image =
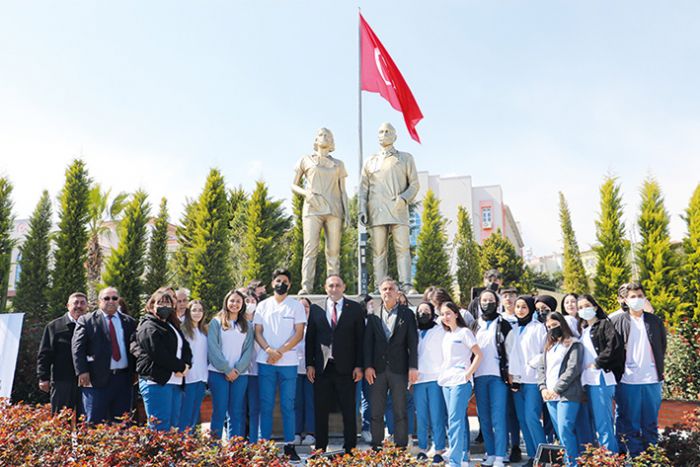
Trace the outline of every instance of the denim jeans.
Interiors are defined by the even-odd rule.
[[[184,385],[184,390],[183,394],[181,411],[179,419],[178,428],[182,431],[186,430],[193,434],[199,418],[202,401],[205,395],[206,383],[202,381],[198,382],[188,383]]]
[[[619,384],[617,390],[618,418],[618,440],[619,446],[622,451],[628,450],[630,454],[634,457],[643,451],[650,445],[658,443],[658,413],[661,405],[662,395],[662,382],[646,384]],[[627,442],[622,441],[623,436]]]
[[[148,384],[147,380],[141,378],[139,381],[139,389],[144,402],[144,406],[148,420],[148,427],[160,431],[169,431],[171,427],[176,427],[178,423],[182,402],[182,396],[183,392],[180,386],[175,384]],[[155,417],[155,421],[150,418]]]
[[[507,397],[508,388],[499,376],[487,375],[475,377],[475,393],[477,405],[478,416],[484,440],[484,443],[487,455],[505,457],[507,448],[507,423],[506,419]]]
[[[575,430],[575,426],[577,417],[581,404],[577,402],[567,401],[548,401],[547,406],[557,436],[566,451],[567,461],[566,465],[576,466],[576,459],[579,454],[579,448]]]
[[[272,434],[273,412],[276,392],[278,384],[280,389],[280,406],[282,417],[284,437],[284,443],[293,443],[295,432],[295,415],[294,404],[296,392],[297,366],[278,366],[262,363],[258,363],[258,376],[260,400],[260,432],[263,439],[271,439]]]
[[[599,445],[604,447],[612,452],[618,452],[618,446],[614,431],[613,408],[613,399],[615,391],[615,386],[609,386],[605,384],[604,377],[601,372],[601,378],[600,385],[594,386],[586,386],[588,398],[588,404],[593,419]]]
[[[295,431],[297,434],[306,433],[315,433],[314,406],[314,402],[313,385],[308,379],[306,375],[297,374],[295,402]]]
[[[430,382],[420,383],[413,385],[413,397],[416,409],[417,424],[418,447],[423,450],[428,450],[428,435],[429,427],[432,434],[432,439],[436,451],[441,451],[445,449],[445,445],[447,410],[443,391],[435,380]]]
[[[522,384],[519,390],[513,394],[515,407],[525,443],[527,451],[528,457],[533,458],[539,445],[545,442],[545,436],[541,418],[543,403],[540,392],[536,384]]]
[[[250,443],[256,443],[260,436],[260,399],[259,390],[258,375],[248,375],[248,386],[246,391],[248,426],[248,439]]]
[[[361,381],[356,383],[356,401],[357,411],[359,412],[362,425],[361,431],[370,431],[371,414],[369,392],[369,385],[364,377]]]
[[[222,435],[224,421],[228,419],[227,428],[227,435],[229,439],[238,436],[244,436],[245,432],[245,393],[247,386],[248,375],[240,375],[232,382],[227,381],[224,374],[213,371],[209,371],[209,386],[212,396],[212,414],[210,427],[212,439],[219,440]]]
[[[460,467],[462,462],[469,460],[469,439],[470,433],[467,412],[468,402],[471,396],[472,388],[472,383],[468,382],[460,385],[442,388],[444,398],[447,409],[448,423],[448,434],[450,446],[449,461],[449,467]]]

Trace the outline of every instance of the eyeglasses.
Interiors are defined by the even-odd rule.
[[[114,301],[118,301],[119,299],[119,297],[117,296],[106,296],[101,298],[103,299],[101,300],[106,301],[110,301],[110,300]]]

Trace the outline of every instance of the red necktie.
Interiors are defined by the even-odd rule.
[[[336,328],[338,318],[337,317],[337,303],[335,302],[333,302],[333,307],[331,321],[332,328],[335,329],[335,326]]]
[[[109,329],[111,345],[112,355],[112,359],[117,362],[121,359],[121,355],[117,339],[116,331],[112,319],[114,315],[108,315],[109,321]]]

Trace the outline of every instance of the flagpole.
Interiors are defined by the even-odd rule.
[[[362,109],[362,64],[361,47],[362,33],[359,21],[361,10],[358,6],[358,150],[358,204],[359,202],[359,191],[361,187],[363,160],[363,142]],[[358,208],[358,276],[357,280],[358,288],[358,294],[363,295],[367,293],[368,289],[368,280],[366,268],[366,258],[367,232],[366,228],[360,221],[360,211]]]

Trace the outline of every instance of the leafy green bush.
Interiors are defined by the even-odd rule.
[[[688,320],[679,324],[668,336],[668,344],[665,362],[665,371],[664,398],[675,399],[697,400],[700,396],[700,349],[700,329],[692,325]]]
[[[694,413],[690,414],[686,414],[682,422],[675,424],[671,427],[666,429],[661,437],[660,445],[666,452],[671,462],[670,465],[693,467],[700,466],[700,409],[696,409]]]

